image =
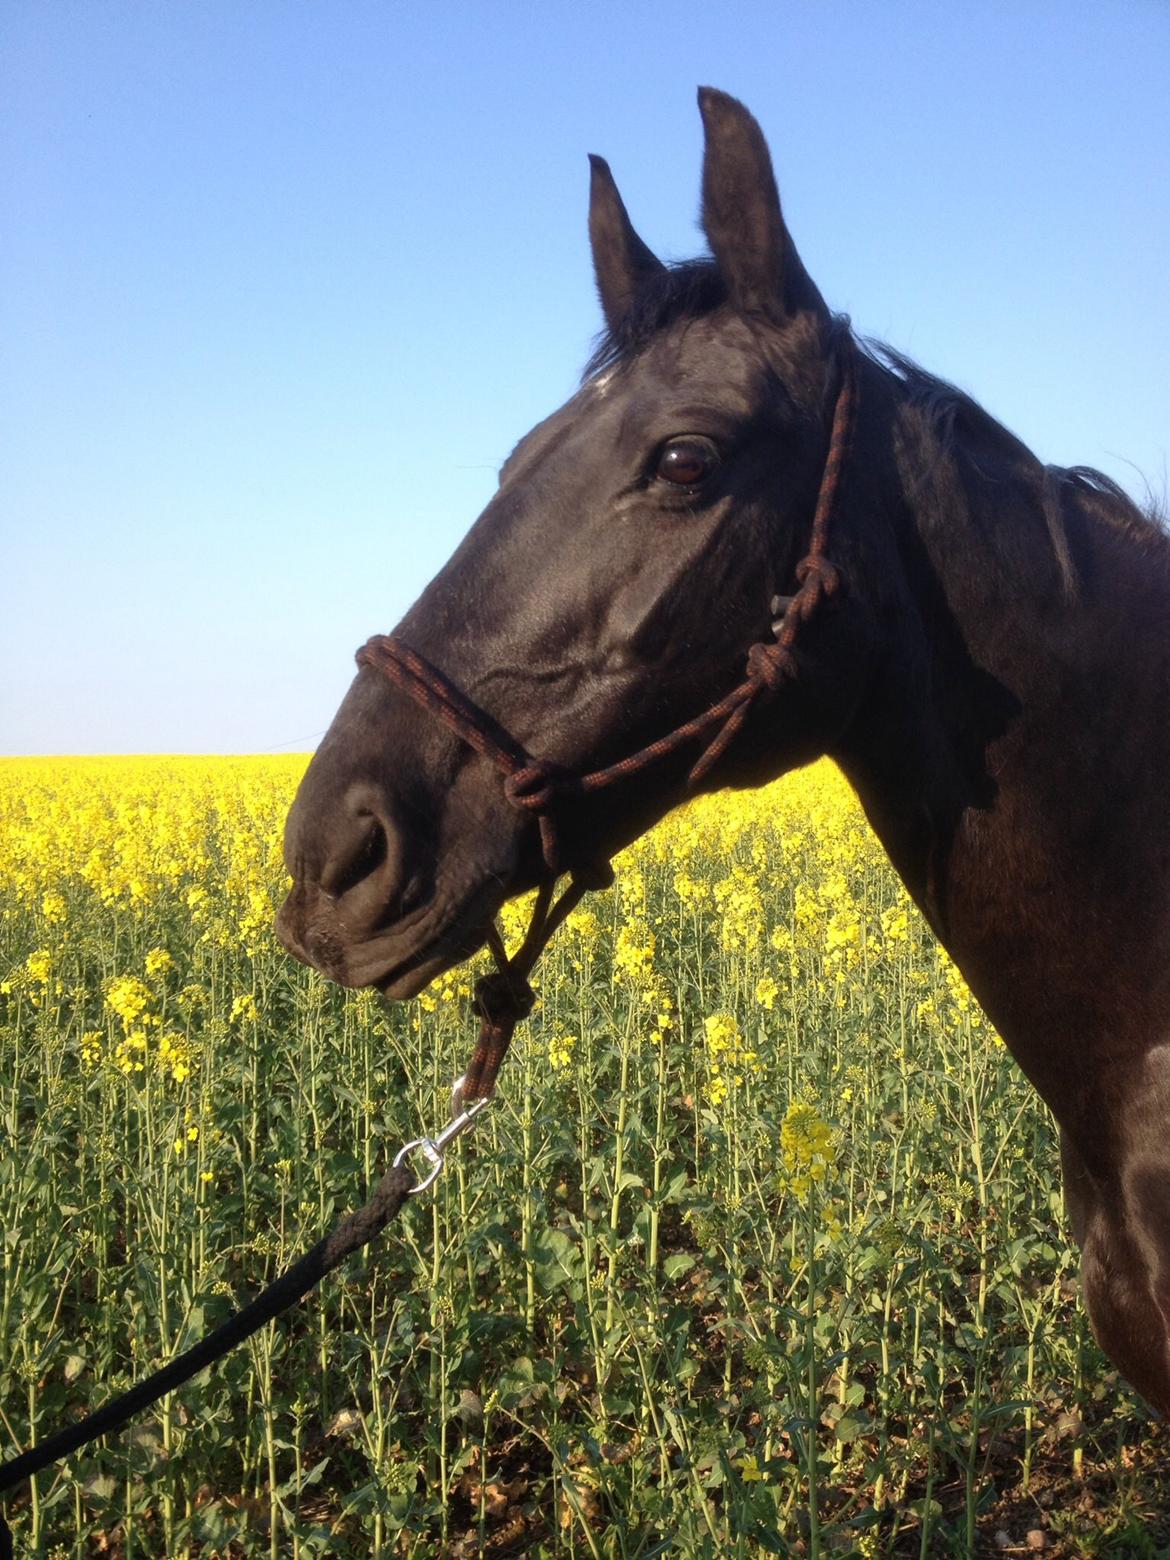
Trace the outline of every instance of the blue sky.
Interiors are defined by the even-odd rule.
[[[772,0],[768,3],[499,3],[231,0],[152,4],[105,0],[8,0],[0,16],[0,197],[8,217],[0,244],[0,501],[7,597],[0,628],[0,750],[11,753],[310,749],[349,681],[354,646],[395,622],[491,495],[497,467],[521,433],[571,392],[599,324],[585,238],[587,151],[609,158],[639,231],[661,255],[683,257],[702,247],[695,227],[701,143],[694,88],[705,81],[743,97],[769,136],[789,225],[828,302],[972,392],[1049,461],[1098,464],[1138,495],[1166,493],[1170,431],[1169,5],[1163,0],[967,0]]]

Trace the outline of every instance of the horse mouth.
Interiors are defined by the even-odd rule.
[[[294,888],[276,917],[276,933],[283,946],[299,960],[336,982],[351,989],[377,989],[387,1000],[402,1001],[414,997],[440,975],[473,956],[486,942],[492,921],[504,896],[499,884],[486,881],[447,911],[434,901],[401,924],[356,935],[325,896],[316,896],[311,908],[306,908],[305,895]]]
[[[453,938],[448,932],[434,942],[429,940],[406,958],[396,963],[382,975],[366,983],[375,987],[387,1001],[405,1001],[419,994],[436,978],[474,955],[486,943],[491,918]]]

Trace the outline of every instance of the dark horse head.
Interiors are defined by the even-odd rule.
[[[498,491],[456,552],[401,622],[394,637],[410,646],[541,763],[576,776],[614,762],[691,720],[742,680],[749,648],[771,638],[778,597],[791,598],[795,566],[806,556],[842,380],[855,349],[805,271],[783,220],[767,147],[757,123],[736,100],[706,88],[699,94],[706,135],[701,214],[712,257],[666,268],[636,235],[605,162],[593,158],[589,231],[607,332],[577,394],[521,440],[501,471]],[[289,949],[340,982],[407,996],[481,945],[500,903],[548,874],[533,813],[512,804],[499,769],[369,665],[361,668],[305,776],[288,820],[285,855],[294,884],[278,924]],[[847,513],[835,518],[832,552],[845,586],[801,627],[792,680],[763,692],[703,785],[756,784],[830,748],[853,718],[864,691],[874,609],[850,585],[852,546]],[[701,740],[593,795],[566,789],[554,808],[562,866],[607,858],[683,799]]]
[[[826,308],[789,239],[760,128],[732,98],[700,92],[706,135],[702,213],[710,258],[666,269],[635,233],[604,163],[594,159],[590,232],[607,333],[577,395],[521,441],[501,472],[499,492],[393,636],[369,641],[358,675],[304,780],[287,825],[287,861],[295,883],[278,923],[287,946],[337,980],[404,997],[487,941],[500,967],[478,997],[483,1033],[459,1099],[485,1099],[524,993],[516,978],[556,917],[549,886],[558,870],[573,873],[559,909],[599,865],[684,797],[690,785],[753,785],[824,752],[840,764],[904,882],[1060,1124],[1070,1206],[1085,1255],[1085,1289],[1099,1338],[1133,1384],[1170,1415],[1170,1158],[1165,1127],[1170,1100],[1170,724],[1167,719],[1170,541],[1099,472],[1047,467],[972,400],[884,348],[860,345]],[[514,958],[504,958],[491,921],[503,899],[538,884],[530,934]]]

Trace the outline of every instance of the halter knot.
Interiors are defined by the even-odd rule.
[[[511,967],[491,972],[477,979],[474,989],[474,1007],[484,1024],[493,1029],[510,1031],[530,1014],[535,1002],[535,993],[525,976]]]
[[[529,1015],[535,1002],[535,994],[525,975],[508,963],[499,969],[479,978],[474,986],[474,1006],[481,1020],[480,1033],[469,1064],[456,1089],[456,1109],[463,1109],[478,1100],[489,1098],[494,1090],[497,1073],[506,1054],[516,1025]]]
[[[792,652],[785,646],[779,643],[755,643],[749,649],[746,662],[748,678],[758,686],[772,693],[776,692],[788,681],[794,680],[797,674],[797,665]]]
[[[801,589],[797,597],[802,618],[807,618],[821,598],[833,595],[840,586],[840,573],[835,564],[821,552],[809,553],[796,567],[795,574]]]
[[[564,777],[555,765],[538,760],[534,760],[510,773],[504,780],[504,793],[509,803],[516,808],[539,813],[546,812],[555,800],[560,784]]]

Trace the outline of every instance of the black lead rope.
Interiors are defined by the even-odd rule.
[[[255,1299],[181,1355],[118,1398],[0,1466],[0,1496],[98,1437],[116,1431],[155,1401],[186,1382],[300,1300],[351,1253],[369,1243],[398,1214],[408,1198],[430,1186],[443,1166],[445,1146],[468,1128],[493,1095],[497,1073],[517,1023],[531,1010],[535,997],[527,978],[545,946],[590,886],[601,886],[605,873],[601,869],[572,881],[554,901],[555,880],[544,883],[537,895],[530,927],[519,950],[510,959],[493,924],[487,943],[498,967],[494,976],[481,977],[475,990],[482,1031],[466,1073],[454,1084],[452,1121],[434,1138],[418,1138],[403,1146],[367,1204],[343,1217],[334,1228]],[[0,1513],[0,1560],[13,1560],[12,1534]],[[408,1158],[417,1150],[430,1162],[430,1171],[417,1185]]]
[[[498,970],[476,982],[476,1001],[481,1023],[480,1038],[466,1072],[456,1083],[452,1095],[453,1119],[434,1139],[422,1137],[405,1145],[365,1206],[344,1216],[334,1229],[252,1301],[192,1347],[129,1391],[0,1467],[0,1496],[94,1439],[117,1430],[164,1395],[183,1384],[305,1296],[352,1252],[369,1243],[399,1212],[409,1196],[430,1186],[443,1166],[445,1146],[469,1127],[493,1095],[497,1073],[517,1023],[530,1012],[535,997],[527,978],[548,941],[590,886],[601,886],[612,874],[607,864],[573,880],[554,901],[555,879],[544,882],[537,895],[530,927],[519,950],[510,958],[494,925],[487,941]],[[12,1534],[0,1513],[0,1560],[13,1560]],[[429,1160],[430,1172],[417,1184],[408,1160],[418,1150]]]
[[[94,1439],[117,1430],[164,1395],[183,1384],[305,1296],[351,1253],[369,1243],[399,1212],[414,1189],[415,1174],[405,1161],[390,1168],[365,1206],[344,1216],[333,1230],[292,1265],[260,1295],[184,1353],[116,1399],[0,1466],[0,1496]],[[0,1514],[0,1560],[13,1560],[13,1542],[10,1530]]]

